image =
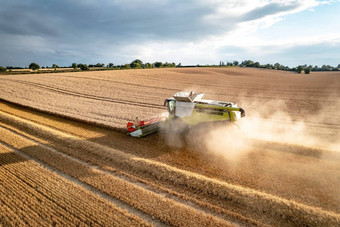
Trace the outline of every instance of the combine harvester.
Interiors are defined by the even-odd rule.
[[[136,121],[127,123],[128,134],[134,137],[138,137],[139,138],[157,132],[162,128],[168,132],[174,123],[179,121],[189,127],[202,123],[215,122],[219,122],[223,121],[228,122],[234,122],[243,117],[245,117],[245,111],[241,108],[237,107],[236,103],[202,99],[204,98],[205,93],[185,92],[178,92],[172,97],[165,100],[163,105],[167,107],[168,117],[160,116],[146,120],[140,120],[136,117]]]

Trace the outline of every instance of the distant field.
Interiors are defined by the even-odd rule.
[[[6,190],[0,195],[0,211],[9,211],[0,216],[0,223],[43,223],[44,218],[50,223],[69,224],[99,224],[120,223],[126,225],[158,225],[167,224],[179,226],[218,225],[335,226],[340,224],[340,118],[340,72],[313,72],[309,75],[280,71],[233,67],[229,68],[184,68],[106,71],[21,75],[0,75],[0,129],[0,189]],[[164,113],[163,100],[181,90],[205,92],[207,99],[237,102],[246,112],[246,116],[234,126],[225,126],[213,128],[195,128],[185,136],[156,134],[142,139],[134,139],[125,135],[124,130],[127,121],[137,117],[144,118]],[[25,202],[19,202],[21,197],[37,201],[42,195],[46,198],[53,198],[53,202],[44,202],[45,206],[36,205],[31,210],[25,208],[32,206]],[[67,200],[71,207],[65,210],[53,209]],[[34,218],[43,208],[50,216]],[[48,179],[52,182],[42,186],[39,179]],[[102,207],[101,214],[92,216],[96,211],[95,207]],[[58,193],[65,190],[69,192],[66,199]],[[27,174],[33,170],[38,173],[35,178]],[[88,196],[77,197],[80,189]],[[58,217],[64,216],[70,217],[63,223]],[[10,193],[15,184],[22,185]],[[84,206],[81,212],[76,210]],[[93,206],[87,207],[90,202]]]
[[[59,71],[63,70],[62,71],[66,70],[67,71],[71,71],[74,69],[72,68],[42,68],[38,70],[35,71],[52,71],[54,70]],[[6,71],[19,72],[35,72],[34,70],[30,69],[11,69]]]
[[[29,68],[17,69],[8,69],[3,73],[8,74],[15,74],[13,75],[20,74],[24,74],[35,73],[33,74],[42,73],[49,73],[54,72],[52,73],[59,72],[68,72],[81,71],[81,69],[80,68],[76,68],[76,70],[73,68],[55,68],[49,67],[51,68],[41,68],[37,70],[27,69]],[[89,67],[88,71],[93,71],[108,70],[112,70],[112,69],[104,67]]]

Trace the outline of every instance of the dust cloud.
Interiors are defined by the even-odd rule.
[[[187,133],[189,129],[185,124],[184,122],[179,119],[174,119],[176,120],[171,121],[171,125],[170,122],[163,122],[160,127],[160,132],[167,145],[174,148],[180,148],[184,146],[185,146],[186,141],[185,143],[186,133]]]
[[[313,115],[309,115],[304,118],[296,116],[288,111],[289,109],[285,102],[281,100],[277,100],[264,103],[249,103],[241,106],[246,110],[246,117],[239,120],[235,123],[215,128],[211,127],[205,131],[205,135],[200,135],[200,140],[202,140],[208,152],[216,153],[222,155],[228,159],[236,160],[246,154],[254,148],[263,148],[267,141],[266,149],[270,148],[269,144],[279,144],[293,150],[304,148],[304,150],[314,150],[318,149],[330,151],[340,151],[340,133],[339,126],[335,125],[330,125],[326,127],[322,123],[331,113],[325,108],[321,108],[319,112]],[[257,109],[247,109],[246,106],[257,106]],[[339,106],[340,101],[335,105]]]
[[[333,111],[328,107],[329,103],[320,106],[319,110],[307,115],[301,109],[292,110],[290,103],[282,99],[265,102],[261,101],[251,101],[239,99],[239,106],[246,110],[246,116],[234,123],[222,121],[215,123],[200,124],[189,128],[182,125],[180,121],[170,125],[172,129],[163,134],[167,144],[183,155],[187,154],[201,160],[204,164],[204,170],[208,173],[221,178],[226,181],[265,191],[270,193],[329,210],[339,210],[339,203],[340,199],[337,185],[339,185],[340,133],[338,121],[340,114],[336,114],[336,108],[340,102],[333,103]],[[335,123],[327,121],[327,116],[332,116]]]
[[[291,150],[298,149],[313,150],[340,151],[340,126],[338,123],[340,120],[340,100],[336,100],[337,92],[333,92],[332,96],[328,98],[324,97],[325,102],[311,102],[305,97],[301,105],[289,99],[280,99],[280,98],[264,101],[264,99],[254,100],[247,99],[245,93],[233,98],[246,112],[246,117],[240,119],[235,123],[225,122],[209,125],[199,125],[188,128],[179,120],[166,129],[162,128],[161,131],[166,142],[169,146],[179,148],[188,145],[197,149],[223,156],[228,159],[236,160],[242,157],[255,148],[262,149],[271,149],[270,145],[274,143]],[[194,90],[201,90],[194,87],[184,89],[189,91]],[[210,96],[218,96],[210,92]]]

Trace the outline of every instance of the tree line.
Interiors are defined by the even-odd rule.
[[[316,65],[315,66],[311,65],[300,65],[292,68],[287,66],[281,65],[280,63],[270,64],[260,64],[259,62],[255,62],[251,60],[245,60],[240,63],[238,61],[226,62],[220,61],[219,65],[220,67],[227,66],[231,66],[250,67],[259,68],[272,69],[290,71],[294,71],[300,73],[301,73],[303,70],[305,74],[309,74],[312,71],[340,71],[340,65],[339,63],[337,67],[335,67],[328,65],[323,65],[320,67]]]
[[[158,68],[181,67],[231,67],[235,66],[242,67],[247,67],[260,68],[281,70],[290,71],[294,71],[300,73],[305,72],[303,73],[308,74],[312,71],[340,71],[340,64],[336,67],[328,65],[323,65],[320,67],[316,65],[315,66],[309,65],[301,65],[294,67],[290,67],[283,65],[279,63],[271,64],[263,64],[250,60],[245,60],[241,62],[236,61],[228,62],[220,61],[219,65],[208,65],[182,66],[180,62],[179,64],[165,62],[143,63],[141,60],[137,59],[128,64],[116,65],[112,63],[105,65],[104,63],[90,64],[89,65],[81,63],[72,63],[72,65],[67,67],[61,67],[54,63],[51,67],[47,66],[41,66],[36,63],[31,63],[27,68],[8,66],[5,68],[0,65],[0,72],[6,72],[7,70],[18,69],[26,69],[39,70],[40,68],[45,69],[50,69],[55,70],[58,68],[73,68],[74,71],[81,70],[90,70],[91,68],[99,70],[112,69],[139,69]]]
[[[54,63],[51,67],[47,66],[42,66],[42,68],[39,64],[32,62],[27,68],[19,67],[8,66],[5,68],[1,66],[0,67],[0,72],[2,71],[3,72],[8,70],[17,69],[28,69],[35,70],[44,69],[48,69],[67,68],[72,68],[75,70],[79,69],[82,70],[89,70],[92,68],[113,69],[135,69],[156,68],[163,68],[176,67],[176,65],[174,62],[172,63],[165,62],[165,63],[158,61],[159,62],[149,63],[143,63],[141,60],[137,59],[128,64],[116,65],[115,66],[112,62],[106,65],[104,63],[90,64],[89,65],[81,63],[78,64],[73,62],[71,66],[63,67],[61,67]]]

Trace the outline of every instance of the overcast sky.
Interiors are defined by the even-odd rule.
[[[33,61],[42,66],[57,64],[61,66],[70,66],[73,62],[86,64],[105,63],[124,64],[140,58],[143,62],[165,61],[186,64],[217,64],[221,61],[245,60],[249,59],[263,63],[280,63],[291,67],[303,64],[319,65],[328,64],[334,66],[340,65],[340,0],[321,1],[315,0],[145,0],[60,0],[54,1],[42,0],[0,0],[0,66],[27,66]]]

